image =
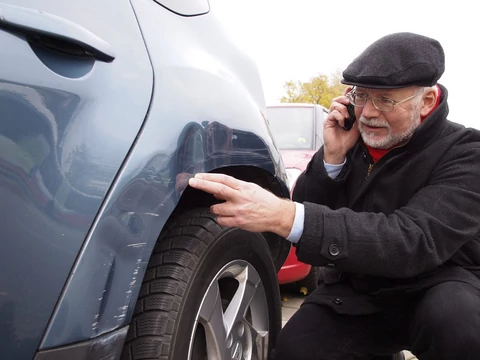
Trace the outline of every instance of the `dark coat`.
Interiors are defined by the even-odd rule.
[[[322,275],[323,283],[306,301],[328,304],[341,313],[362,314],[379,311],[384,303],[399,301],[424,289],[444,281],[455,280],[469,283],[480,288],[480,132],[448,121],[447,90],[440,85],[442,92],[440,104],[417,129],[408,144],[391,150],[372,166],[371,156],[360,140],[348,153],[346,163],[337,179],[329,178],[323,165],[323,148],[318,151],[296,183],[293,199],[305,204],[305,218],[303,234],[296,246],[299,260],[314,265],[323,267]]]

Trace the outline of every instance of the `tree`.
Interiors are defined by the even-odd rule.
[[[309,103],[318,104],[328,108],[335,97],[343,95],[347,86],[340,83],[342,73],[338,70],[330,76],[319,74],[311,78],[308,82],[294,81],[286,81],[284,87],[286,94],[279,100],[283,103]]]

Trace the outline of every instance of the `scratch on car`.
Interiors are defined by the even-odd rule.
[[[114,346],[118,341],[120,339],[125,339],[128,329],[128,325],[125,328],[118,331],[113,332],[112,334],[108,334],[100,337],[95,340],[90,350],[89,354],[93,354],[97,355],[99,359],[106,360],[112,360],[120,358],[121,348],[115,347]]]
[[[99,314],[97,313],[94,317],[94,322],[92,324],[92,333],[94,333],[98,330],[98,326]]]
[[[146,242],[142,242],[144,243],[138,243],[126,245],[129,247],[141,247],[146,245]]]
[[[133,292],[132,289],[137,282],[137,276],[139,272],[141,265],[143,261],[141,257],[136,260],[136,265],[133,272],[131,279],[129,283],[129,289],[124,293],[126,294],[125,301],[125,305],[118,308],[119,314],[114,316],[117,322],[122,322],[125,318],[128,311],[129,305],[130,307]],[[137,247],[146,245],[146,243],[141,243],[137,244],[132,244],[128,246],[134,245],[138,245]]]
[[[154,216],[155,217],[159,217],[159,214],[148,212],[143,214],[145,215]]]

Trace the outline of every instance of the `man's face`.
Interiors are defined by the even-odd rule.
[[[420,111],[420,106],[422,98],[422,93],[417,93],[419,94],[411,99],[394,106],[393,110],[386,112],[379,111],[373,104],[371,99],[368,100],[363,108],[355,107],[358,120],[358,127],[363,140],[368,145],[374,148],[383,149],[390,149],[403,143],[409,139],[415,130],[420,124],[421,120]],[[356,88],[356,92],[357,96],[365,96],[369,98],[375,98],[377,105],[388,99],[398,102],[416,94],[419,90],[415,87],[398,89],[378,89]]]

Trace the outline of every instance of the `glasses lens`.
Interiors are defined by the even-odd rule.
[[[394,106],[393,102],[389,99],[379,98],[372,98],[372,101],[374,105],[379,111],[386,112],[393,110]]]
[[[353,94],[351,98],[351,100],[352,104],[356,106],[361,107],[365,106],[367,99],[367,98],[363,96],[359,96],[355,94]]]

